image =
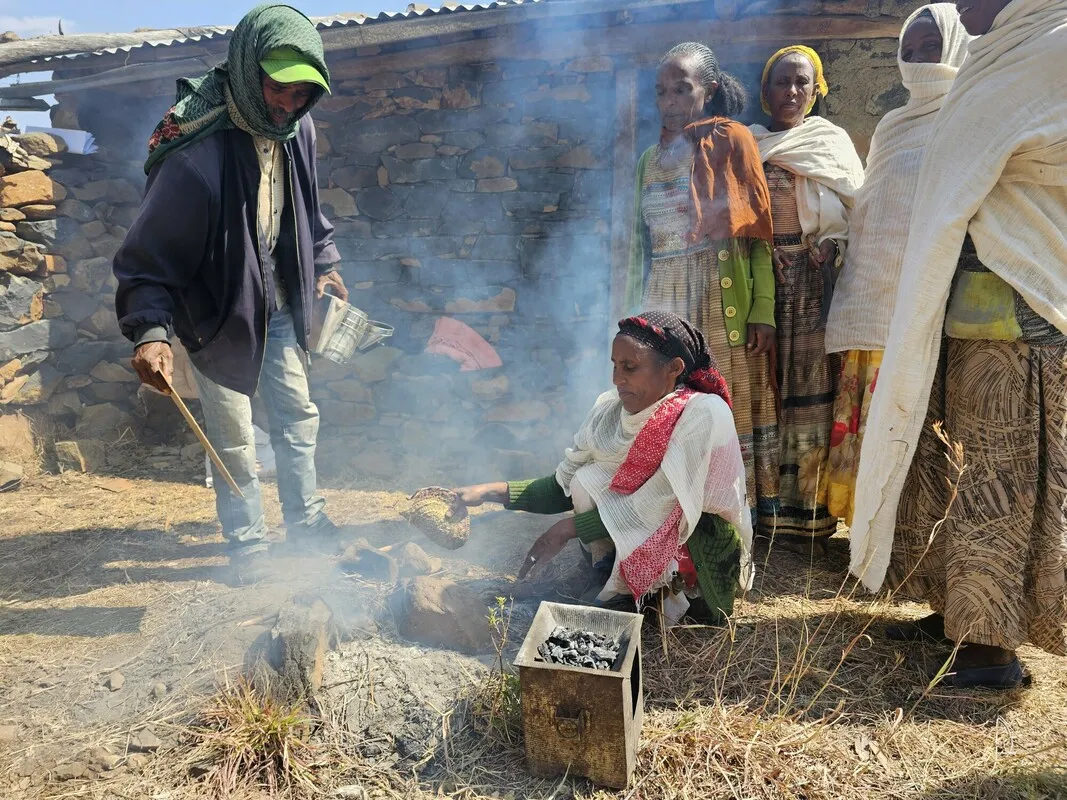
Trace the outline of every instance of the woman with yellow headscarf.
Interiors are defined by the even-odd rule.
[[[825,553],[825,540],[837,530],[837,520],[827,509],[826,487],[838,356],[827,356],[824,345],[825,325],[833,285],[848,236],[848,216],[863,178],[863,166],[847,132],[822,117],[808,116],[828,90],[820,57],[808,47],[796,45],[781,49],[766,63],[761,82],[762,109],[771,117],[769,127],[753,125],[771,196],[774,238],[772,256],[778,282],[775,305],[780,403],[780,507],[774,519],[760,519],[760,529],[774,529],[777,539],[791,549],[817,548]]]

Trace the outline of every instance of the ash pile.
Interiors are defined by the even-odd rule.
[[[557,626],[552,632],[547,640],[538,647],[539,659],[547,663],[599,670],[612,670],[622,648],[621,642],[611,636]]]

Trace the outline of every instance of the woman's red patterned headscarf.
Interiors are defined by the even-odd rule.
[[[671,312],[651,311],[619,321],[618,325],[620,333],[645,344],[669,359],[677,357],[683,361],[685,367],[680,379],[685,386],[697,392],[718,395],[732,408],[728,387],[708,349],[703,334],[688,321]]]

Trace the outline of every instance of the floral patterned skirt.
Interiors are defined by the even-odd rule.
[[[829,511],[833,516],[843,518],[851,527],[854,509],[855,485],[864,430],[883,354],[881,350],[870,351],[850,350],[845,353],[834,404],[830,444],[827,494]]]

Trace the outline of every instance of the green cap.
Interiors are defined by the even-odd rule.
[[[307,58],[293,48],[280,48],[270,52],[259,64],[269,77],[281,84],[289,84],[305,82],[315,84],[329,93],[330,89],[329,85],[317,68],[310,63]]]

